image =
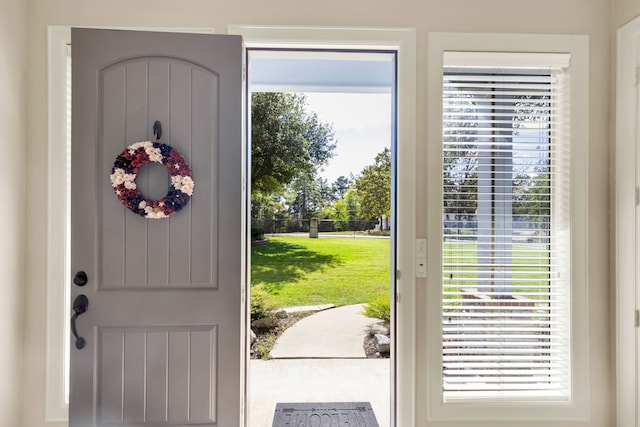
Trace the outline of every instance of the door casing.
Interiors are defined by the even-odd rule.
[[[395,364],[392,368],[392,395],[396,395],[391,410],[392,421],[398,426],[415,426],[416,331],[415,290],[415,265],[414,244],[416,236],[416,68],[416,31],[411,28],[353,28],[253,26],[233,25],[228,28],[228,34],[242,35],[246,47],[282,49],[319,49],[384,50],[397,52],[397,121],[395,130],[397,163],[396,194],[397,229],[394,234],[396,241],[395,266],[396,270],[396,324],[395,335],[396,351]]]
[[[638,390],[638,384],[640,380],[640,329],[637,324],[637,314],[640,307],[640,252],[637,247],[640,242],[640,211],[638,207],[638,193],[640,186],[640,87],[638,83],[638,71],[640,67],[640,16],[619,29],[617,33],[616,124],[616,204],[615,208],[616,238],[616,347],[617,427],[638,427],[640,423],[640,410]]]

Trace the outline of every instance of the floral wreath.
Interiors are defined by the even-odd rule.
[[[122,204],[135,213],[146,218],[157,219],[169,217],[183,208],[188,202],[193,194],[194,184],[191,174],[191,168],[179,152],[170,146],[156,141],[142,141],[130,145],[116,158],[110,177],[111,183],[115,193]],[[171,176],[171,187],[166,195],[160,200],[145,199],[137,186],[135,181],[140,168],[150,162],[154,162],[162,164],[167,168]]]

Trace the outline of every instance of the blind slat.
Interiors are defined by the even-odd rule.
[[[569,210],[569,150],[568,142],[569,116],[563,108],[566,103],[566,77],[549,68],[540,72],[446,67],[443,78],[442,263],[442,379],[444,400],[496,399],[550,396],[568,397],[570,390],[570,347],[569,272],[567,268],[570,251],[567,229]]]

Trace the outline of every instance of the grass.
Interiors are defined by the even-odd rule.
[[[386,239],[372,239],[326,238],[312,239],[304,237],[273,237],[268,244],[253,247],[251,253],[251,286],[260,285],[272,295],[280,307],[288,307],[331,303],[339,306],[371,302],[377,298],[389,295],[390,271],[390,241]]]
[[[525,295],[529,298],[534,299],[545,298],[539,294],[541,288],[548,287],[548,255],[543,248],[533,245],[526,246],[514,245],[512,249],[512,263],[508,269],[511,279],[513,292]],[[453,265],[456,272],[445,279],[445,291],[457,291],[459,286],[472,285],[477,279],[477,254],[478,244],[469,242],[446,242],[443,247],[443,257],[444,263]]]
[[[342,238],[272,237],[269,244],[253,247],[251,255],[251,287],[258,285],[272,296],[276,306],[286,307],[332,303],[338,306],[373,302],[380,298],[388,298],[390,277],[390,241],[385,239]],[[546,298],[538,295],[539,288],[547,286],[548,275],[546,254],[544,250],[535,246],[522,246],[514,245],[513,250],[512,282],[514,292],[524,294],[533,299]],[[476,281],[477,244],[469,242],[445,242],[443,250],[444,263],[454,263],[461,274],[445,279],[445,291],[456,291],[461,285],[470,284]]]

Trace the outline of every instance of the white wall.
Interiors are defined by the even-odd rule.
[[[612,384],[609,291],[610,287],[609,272],[609,160],[611,145],[609,134],[610,29],[611,13],[609,0],[538,0],[534,2],[507,0],[327,0],[314,2],[297,0],[196,0],[183,1],[167,0],[55,0],[29,0],[28,26],[29,86],[28,100],[29,110],[29,206],[27,218],[29,224],[26,305],[25,401],[22,425],[31,427],[44,426],[44,368],[46,280],[46,229],[46,132],[47,113],[46,108],[46,25],[64,25],[182,27],[212,27],[223,34],[229,24],[416,27],[418,44],[417,59],[417,142],[418,181],[416,194],[418,234],[426,235],[426,175],[422,166],[426,155],[427,75],[426,59],[428,31],[589,34],[590,38],[590,121],[584,125],[589,127],[589,196],[589,311],[591,422],[563,424],[574,427],[608,427],[612,425],[615,404],[612,397]],[[416,391],[419,426],[425,426],[425,390],[421,387]],[[417,337],[425,337],[425,314],[418,308]],[[508,426],[500,423],[461,423],[447,427]],[[417,306],[424,307],[424,281],[420,279]],[[424,354],[426,344],[419,340],[417,349]],[[417,378],[426,378],[426,373],[420,369]],[[517,423],[523,427],[531,427],[537,424]],[[638,0],[624,0],[630,4]]]
[[[2,11],[0,15],[0,154],[2,160],[2,168],[3,182],[1,186],[0,229],[0,291],[3,295],[0,299],[0,336],[2,340],[0,354],[0,426],[19,426],[19,407],[22,342],[22,323],[23,289],[26,283],[24,279],[24,243],[25,223],[24,219],[26,180],[26,79],[26,7],[21,0],[8,0],[2,2]]]

